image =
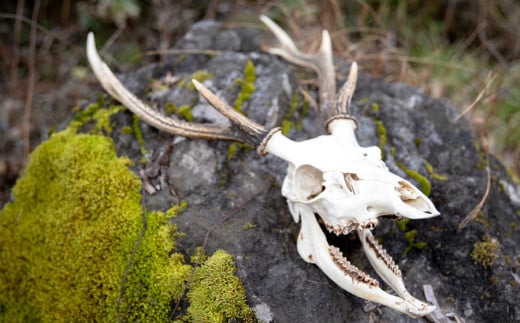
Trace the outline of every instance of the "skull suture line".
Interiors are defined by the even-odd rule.
[[[232,125],[191,123],[164,116],[141,101],[124,87],[98,55],[92,33],[87,38],[87,56],[96,76],[107,92],[122,103],[144,121],[161,130],[174,134],[194,138],[231,140],[256,146],[261,155],[269,153],[288,161],[288,170],[282,186],[282,194],[287,200],[290,212],[294,220],[301,223],[301,229],[297,241],[298,252],[305,261],[316,264],[327,276],[343,289],[357,296],[382,304],[411,316],[425,316],[436,308],[413,297],[405,288],[400,269],[370,232],[377,226],[379,216],[401,218],[422,219],[440,215],[431,201],[409,182],[390,172],[381,159],[381,150],[377,147],[360,147],[354,134],[358,123],[350,114],[350,103],[357,80],[357,64],[353,63],[347,80],[337,95],[330,37],[324,30],[320,50],[313,55],[301,53],[287,34],[266,16],[260,16],[262,20],[279,40],[281,46],[268,50],[273,54],[281,56],[293,63],[314,69],[318,75],[320,107],[319,112],[325,123],[329,134],[301,142],[295,142],[284,136],[279,127],[269,130],[240,114],[201,84],[193,79],[196,89],[217,110],[231,121]],[[357,232],[365,253],[376,272],[399,296],[394,296],[382,290],[377,281],[350,263],[336,247],[329,245],[319,222],[329,231],[337,235]]]

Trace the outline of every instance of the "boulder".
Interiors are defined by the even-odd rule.
[[[374,233],[401,268],[408,291],[424,301],[423,285],[431,284],[442,312],[469,322],[511,322],[520,320],[520,227],[520,189],[495,157],[490,156],[489,165],[469,122],[463,118],[454,121],[458,112],[445,100],[431,98],[420,90],[401,83],[389,83],[361,73],[353,102],[353,114],[359,121],[357,136],[361,145],[382,147],[386,165],[394,172],[425,190],[430,186],[430,197],[442,215],[427,220],[396,223],[382,220]],[[293,222],[280,189],[286,167],[285,162],[273,156],[259,156],[254,149],[227,142],[187,139],[162,132],[140,122],[148,163],[142,163],[142,148],[133,134],[123,130],[133,122],[131,112],[123,112],[112,117],[116,126],[111,134],[120,155],[126,155],[135,161],[134,172],[142,174],[155,193],[144,193],[145,208],[165,210],[182,199],[189,205],[182,214],[173,220],[186,235],[178,241],[179,250],[189,256],[202,244],[209,254],[220,248],[234,255],[239,276],[245,287],[249,303],[261,322],[410,322],[421,321],[349,294],[334,284],[315,265],[305,263],[298,255],[296,246],[299,224]],[[146,67],[130,74],[120,76],[124,84],[140,97],[159,108],[188,105],[195,122],[226,122],[186,82],[199,71],[207,72],[204,84],[233,106],[245,82],[244,70],[248,60],[254,64],[254,92],[239,106],[250,118],[269,127],[285,123],[291,139],[302,140],[324,133],[321,122],[297,84],[298,74],[310,78],[312,74],[260,50],[259,40],[270,36],[255,29],[227,29],[215,21],[198,22],[174,47],[186,51],[168,57],[164,63]],[[340,247],[351,262],[375,277],[356,236],[336,238],[334,244]],[[486,166],[491,170],[490,193],[477,218],[461,230],[458,225],[485,195],[487,180]],[[151,80],[162,80],[168,75],[182,78],[179,82],[152,89]],[[349,63],[336,59],[337,78],[343,80],[347,74]],[[316,86],[305,88],[312,97],[317,98]]]

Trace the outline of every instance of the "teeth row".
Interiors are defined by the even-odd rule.
[[[377,219],[374,219],[361,224],[350,222],[346,225],[341,226],[337,225],[333,226],[325,222],[325,226],[330,233],[333,233],[337,235],[337,236],[341,234],[345,235],[349,233],[354,230],[357,230],[358,228],[367,229],[373,230],[377,225],[378,223]]]
[[[337,225],[333,226],[327,223],[325,223],[325,225],[328,231],[337,235],[343,234],[345,235],[358,228],[359,224],[351,222],[344,226]]]
[[[345,258],[339,248],[333,246],[329,246],[329,252],[334,262],[345,274],[349,276],[355,281],[362,283],[367,284],[373,287],[379,287],[379,282],[353,265]]]
[[[375,253],[377,257],[378,258],[382,260],[385,264],[396,276],[400,277],[403,275],[402,274],[398,266],[394,261],[393,259],[387,252],[377,241],[371,234],[367,235],[366,234],[366,239],[365,239],[367,243]]]

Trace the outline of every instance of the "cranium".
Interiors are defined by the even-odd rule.
[[[174,134],[195,138],[231,140],[255,145],[261,155],[272,154],[288,162],[287,174],[282,185],[282,194],[287,200],[290,212],[295,222],[301,222],[301,229],[297,241],[298,252],[305,261],[316,264],[327,276],[343,289],[359,297],[382,304],[411,316],[424,316],[436,308],[413,297],[405,288],[399,267],[372,235],[371,230],[376,227],[380,216],[399,218],[422,219],[440,215],[431,201],[411,183],[390,172],[381,158],[381,150],[377,147],[360,147],[355,136],[357,121],[350,113],[350,104],[357,78],[357,64],[353,63],[347,80],[337,95],[330,39],[327,30],[323,32],[322,43],[318,53],[311,55],[301,53],[287,34],[266,16],[260,16],[262,20],[280,41],[279,47],[270,49],[271,53],[281,56],[295,64],[310,67],[318,73],[320,112],[329,134],[297,143],[283,135],[280,128],[267,129],[234,110],[199,82],[193,80],[195,87],[208,102],[231,121],[232,125],[189,123],[164,116],[141,101],[124,87],[100,58],[95,47],[93,35],[89,34],[87,42],[87,56],[96,75],[106,91],[146,122],[159,129]],[[319,222],[331,233],[342,235],[356,231],[371,264],[383,281],[395,291],[398,297],[380,289],[378,281],[351,264],[339,249],[329,244]]]

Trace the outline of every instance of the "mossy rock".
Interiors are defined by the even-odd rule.
[[[131,161],[116,156],[112,141],[105,136],[76,134],[69,130],[54,135],[32,153],[26,170],[13,189],[14,202],[7,204],[0,214],[0,321],[116,321],[120,318],[125,321],[164,321],[170,310],[170,301],[179,299],[191,266],[184,264],[182,254],[169,254],[175,247],[176,227],[169,224],[165,214],[157,212],[143,214],[140,201],[141,182],[127,167]],[[141,238],[143,227],[147,228]]]

